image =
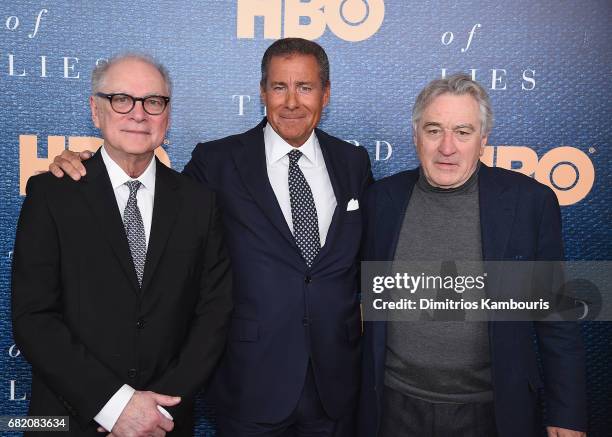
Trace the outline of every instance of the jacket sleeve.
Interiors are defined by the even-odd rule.
[[[207,176],[207,161],[205,155],[205,149],[208,143],[198,143],[192,152],[191,158],[184,167],[182,173],[198,182],[208,186],[209,182]]]
[[[546,411],[545,425],[581,431],[587,431],[585,353],[579,323],[567,321],[565,322],[539,322],[535,324],[544,374]],[[563,250],[560,208],[556,197],[551,190],[546,190],[546,194],[542,204],[538,237],[537,260],[552,261],[563,260],[564,256]]]
[[[365,148],[362,148],[363,154],[363,168],[362,174],[363,174],[361,191],[362,195],[366,192],[368,187],[374,182],[374,180],[371,169],[371,162],[368,154]]]

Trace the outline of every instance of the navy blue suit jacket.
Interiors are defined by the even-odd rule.
[[[225,354],[217,374],[213,390],[219,413],[247,421],[274,423],[285,419],[296,406],[304,383],[307,367],[310,359],[322,403],[329,416],[337,419],[356,407],[359,384],[361,327],[358,296],[357,265],[362,229],[362,209],[346,211],[350,199],[361,201],[362,195],[372,179],[368,154],[365,150],[316,130],[337,203],[325,244],[309,269],[299,251],[277,201],[267,175],[263,130],[266,122],[265,118],[259,125],[245,133],[197,145],[184,172],[209,185],[217,194],[220,201],[233,270],[235,307]]]
[[[578,324],[566,322],[489,322],[489,334],[496,421],[500,437],[527,437],[539,435],[539,392],[544,388],[547,412],[545,424],[576,430],[586,430],[586,401],[584,351]],[[507,170],[481,165],[478,178],[483,260],[563,260],[560,210],[556,197],[550,189],[526,176]],[[366,216],[363,260],[393,260],[407,206],[414,186],[420,174],[416,168],[381,180],[371,187],[366,196]],[[359,434],[364,437],[375,437],[380,424],[385,367],[386,337],[386,322],[369,322],[365,324],[362,386]],[[533,336],[536,331],[543,370],[543,379],[540,375]]]

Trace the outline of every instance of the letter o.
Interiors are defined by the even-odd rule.
[[[564,206],[574,204],[583,199],[590,191],[594,183],[595,177],[595,173],[593,164],[587,155],[577,148],[567,146],[563,146],[551,150],[544,155],[538,164],[535,174],[536,180],[552,188],[558,198],[560,205]]]
[[[343,5],[347,15],[354,15],[352,9],[347,11],[347,8],[362,8],[364,5],[356,5],[352,6],[348,4],[342,5],[349,0],[327,0],[325,3],[325,15],[327,23],[332,32],[346,41],[355,42],[367,39],[377,32],[381,26],[384,19],[385,11],[384,0],[367,0],[368,8],[368,16],[358,24],[354,25],[346,23],[342,16],[342,11]],[[357,1],[363,2],[366,0],[352,0],[351,4]]]
[[[452,42],[454,38],[454,35],[452,31],[448,31],[444,33],[443,33],[441,37],[441,43],[446,46],[450,45]]]
[[[13,358],[15,358],[19,356],[20,355],[20,351],[17,347],[16,344],[13,344],[9,349],[9,356]]]
[[[7,29],[13,31],[19,27],[19,18],[16,16],[9,16],[6,20],[5,25]],[[15,23],[11,26],[11,22]]]

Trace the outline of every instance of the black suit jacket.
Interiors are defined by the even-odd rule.
[[[494,394],[496,423],[500,437],[536,437],[540,435],[539,400],[540,389],[544,388],[547,412],[545,424],[577,430],[586,430],[586,395],[584,350],[578,324],[571,322],[489,322],[489,331],[492,379]],[[531,261],[546,260],[554,261],[563,259],[560,209],[555,194],[547,187],[526,176],[507,170],[481,165],[478,177],[482,252],[484,261],[521,260]],[[369,261],[393,261],[406,209],[420,172],[416,169],[399,173],[379,181],[371,187],[366,196],[367,215],[363,259]],[[386,322],[365,322],[362,390],[359,419],[360,437],[376,437],[380,425],[386,354]],[[539,372],[533,333],[537,334],[544,379]]]
[[[32,366],[32,388],[29,415],[70,415],[71,435],[98,435],[93,418],[124,382],[137,389],[182,396],[182,403],[170,410],[184,435],[192,435],[192,398],[210,376],[223,350],[231,306],[231,277],[215,196],[208,190],[157,161],[154,208],[142,289],[139,288],[120,214],[104,163],[99,153],[85,163],[88,175],[78,182],[45,174],[30,178],[17,229],[13,263],[13,333],[19,349]]]
[[[333,418],[339,418],[355,407],[359,382],[360,337],[361,333],[359,305],[357,294],[357,259],[362,229],[362,209],[346,210],[351,199],[361,202],[364,190],[371,180],[369,157],[366,151],[328,135],[320,130],[316,131],[337,203],[324,245],[310,269],[305,263],[281,211],[267,175],[263,130],[266,122],[265,118],[259,125],[245,133],[198,145],[184,171],[198,180],[206,183],[217,193],[223,212],[227,240],[233,267],[235,308],[226,352],[215,380],[215,391],[219,413],[246,421],[274,423],[285,419],[296,406],[304,383],[309,359],[312,365],[321,400],[326,412]]]

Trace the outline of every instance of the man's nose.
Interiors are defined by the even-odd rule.
[[[287,108],[292,109],[294,109],[299,106],[297,91],[292,89],[288,89],[287,91],[285,104]]]
[[[147,118],[147,114],[144,110],[144,102],[142,101],[136,101],[134,107],[130,113],[130,117],[136,121],[140,122]]]
[[[442,155],[447,156],[452,155],[456,150],[454,131],[448,129],[444,129],[441,141],[439,147],[439,151]]]

